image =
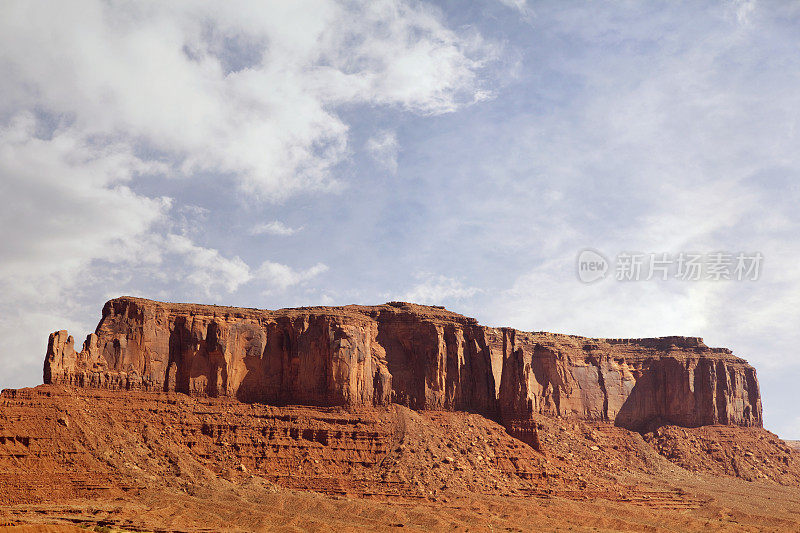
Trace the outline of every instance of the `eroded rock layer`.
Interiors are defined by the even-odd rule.
[[[415,409],[452,409],[472,411],[505,421],[527,419],[536,414],[609,421],[638,430],[654,422],[691,427],[712,424],[762,426],[761,400],[755,369],[726,349],[706,347],[700,338],[600,339],[481,326],[473,319],[439,308],[396,302],[375,306],[314,307],[272,311],[203,305],[164,303],[124,296],[107,302],[95,333],[88,336],[80,352],[75,351],[74,340],[65,330],[51,334],[44,366],[44,383],[113,389],[179,392],[202,396],[234,397],[247,403],[366,406],[399,403]]]

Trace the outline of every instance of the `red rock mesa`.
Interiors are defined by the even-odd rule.
[[[762,427],[762,409],[755,369],[725,348],[708,348],[699,337],[670,337],[633,339],[602,339],[481,326],[476,320],[440,308],[397,302],[376,306],[308,307],[276,311],[189,304],[171,304],[123,296],[106,303],[95,333],[88,336],[79,353],[65,330],[51,334],[44,366],[44,383],[111,389],[182,392],[193,395],[234,397],[242,401],[276,404],[371,406],[398,403],[416,409],[472,411],[510,424],[540,414],[590,420],[605,420],[630,429],[643,429],[654,423],[691,427],[714,424]]]

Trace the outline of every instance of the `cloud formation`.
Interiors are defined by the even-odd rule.
[[[40,109],[55,117],[63,117],[83,140],[117,140],[168,163],[170,175],[191,176],[202,171],[233,175],[244,189],[265,198],[282,199],[300,190],[329,188],[337,184],[330,171],[348,152],[347,126],[334,110],[340,104],[394,105],[422,114],[441,114],[486,96],[476,72],[495,52],[476,35],[461,36],[444,27],[431,7],[392,0],[348,3],[300,1],[287,4],[240,2],[219,10],[213,3],[173,2],[166,4],[113,4],[88,0],[76,5],[55,5],[42,12],[37,5],[26,2],[5,3],[2,9],[0,90],[5,96],[0,112],[8,115],[22,109]]]
[[[319,263],[307,269],[299,271],[282,264],[266,261],[260,266],[255,273],[256,277],[267,281],[270,287],[281,289],[285,289],[294,285],[300,284],[313,278],[327,271],[329,269],[325,264]]]
[[[0,131],[0,193],[7,201],[0,213],[0,239],[5,257],[0,266],[0,278],[5,298],[17,294],[19,298],[46,298],[58,295],[61,285],[66,284],[93,260],[117,261],[129,256],[131,244],[145,235],[151,226],[166,217],[171,201],[166,198],[148,198],[136,194],[127,186],[137,174],[155,171],[159,165],[142,161],[134,155],[130,146],[116,143],[92,144],[72,129],[57,129],[45,139],[37,135],[37,129],[43,125],[31,113],[20,113]]]
[[[378,164],[390,173],[394,175],[397,171],[398,165],[397,159],[398,155],[399,145],[396,133],[391,131],[382,131],[367,140],[365,147],[367,151]]]
[[[481,292],[479,288],[467,286],[460,280],[442,275],[435,275],[428,273],[424,273],[416,276],[421,280],[400,298],[403,300],[421,304],[434,305],[441,305],[447,303],[454,302],[472,297]]]
[[[259,224],[250,229],[250,235],[260,235],[267,234],[281,236],[290,236],[302,230],[302,228],[296,228],[290,227],[280,221],[276,220],[271,222]]]
[[[301,269],[261,257],[254,268],[235,248],[209,245],[206,226],[217,213],[182,198],[151,193],[159,182],[212,180],[234,184],[243,210],[263,202],[278,204],[297,194],[338,190],[342,184],[333,169],[351,157],[349,125],[338,111],[343,106],[381,106],[426,116],[444,114],[489,96],[479,72],[496,54],[497,48],[474,32],[454,32],[444,25],[440,11],[425,4],[395,0],[364,2],[301,1],[288,3],[235,2],[223,8],[208,2],[137,4],[85,0],[70,4],[39,5],[21,1],[3,2],[0,10],[0,191],[7,202],[0,214],[0,242],[4,255],[0,268],[0,333],[14,353],[25,353],[29,364],[38,366],[42,343],[55,323],[76,324],[68,317],[88,313],[98,300],[122,291],[171,299],[218,298],[251,284],[267,291],[285,291],[327,271],[318,259]],[[299,231],[277,220],[254,227],[251,234],[291,235]]]

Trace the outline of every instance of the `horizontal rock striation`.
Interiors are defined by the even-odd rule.
[[[690,427],[713,424],[762,426],[762,409],[755,369],[726,349],[706,347],[700,338],[601,339],[480,326],[475,320],[440,308],[397,302],[374,306],[311,307],[275,311],[188,304],[171,304],[123,296],[107,302],[95,333],[88,336],[79,353],[65,330],[51,334],[44,366],[44,383],[111,389],[181,392],[194,395],[232,397],[250,403],[363,406],[397,403],[416,409],[447,409],[472,411],[505,421],[530,419],[536,414],[609,421],[626,428],[643,429],[656,422]]]

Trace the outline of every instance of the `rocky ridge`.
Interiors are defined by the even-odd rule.
[[[107,302],[95,333],[88,335],[79,353],[65,330],[51,334],[44,365],[44,383],[94,388],[186,393],[197,396],[234,398],[247,403],[352,407],[400,404],[414,409],[471,411],[499,420],[512,429],[539,414],[575,419],[606,421],[637,431],[664,424],[691,427],[716,424],[762,427],[761,401],[755,369],[725,348],[709,348],[697,337],[670,337],[635,339],[602,339],[481,326],[476,320],[436,307],[397,302],[375,306],[309,307],[274,311],[204,305],[165,303],[124,296]]]

